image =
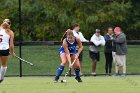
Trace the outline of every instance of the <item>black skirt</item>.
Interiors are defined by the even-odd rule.
[[[8,56],[9,54],[9,49],[5,50],[0,50],[0,56]]]

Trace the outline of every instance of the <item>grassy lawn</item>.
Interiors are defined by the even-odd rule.
[[[60,46],[45,46],[41,45],[43,46],[23,46],[22,49],[22,57],[27,60],[33,63],[38,69],[36,69],[28,65],[23,63],[23,74],[26,75],[54,75],[56,72],[57,68],[59,65],[61,61],[59,57],[59,53],[58,50]],[[129,45],[128,47],[127,64],[127,73],[131,74],[135,73],[140,74],[140,68],[139,70],[140,61],[139,63],[140,58],[140,54],[139,53],[140,49],[140,45]],[[10,57],[9,60],[8,66],[7,75],[19,75],[19,60],[15,58]],[[83,73],[86,74],[90,74],[91,72],[91,59],[89,57],[88,45],[84,47],[83,64]],[[97,65],[97,74],[104,74],[105,70],[104,68],[105,64],[105,60],[104,55],[103,48],[101,48],[101,54],[100,58],[101,58]],[[19,49],[20,48],[16,47],[16,52],[18,56]],[[114,63],[113,65],[112,72],[114,72]],[[67,71],[67,68],[64,70]]]
[[[74,78],[75,77],[68,77],[66,83],[62,83],[58,82],[59,83],[53,83],[53,78],[51,77],[25,77],[21,78],[15,77],[6,77],[4,83],[3,81],[0,85],[0,93],[140,93],[140,76],[136,76],[118,77],[107,77],[100,76],[96,77],[82,77],[82,78],[84,82],[78,84]]]

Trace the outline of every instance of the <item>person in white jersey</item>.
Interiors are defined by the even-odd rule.
[[[14,34],[12,30],[10,30],[10,25],[8,24],[9,23],[4,21],[1,25],[0,28],[0,58],[1,62],[0,77],[0,84],[4,79],[4,78],[7,68],[7,64],[9,52],[11,52],[9,53],[13,56],[15,56],[14,49]]]

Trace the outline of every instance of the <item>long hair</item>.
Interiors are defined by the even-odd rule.
[[[67,29],[63,35],[61,39],[62,42],[66,37],[68,31],[70,31],[70,29]]]
[[[6,29],[10,29],[10,25],[6,22],[3,22],[1,25],[2,28]]]

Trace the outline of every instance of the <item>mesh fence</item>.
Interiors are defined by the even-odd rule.
[[[85,35],[86,39],[90,39],[91,36],[96,28],[97,27],[104,31],[106,27],[110,26],[110,24],[101,24],[95,23],[94,26],[90,23],[89,19],[89,23],[86,23],[87,18],[88,19],[97,12],[96,10],[100,9],[100,4],[103,9],[103,7],[100,2],[104,3],[106,3],[99,0],[77,0],[76,4],[77,8],[72,3],[67,3],[65,2],[75,1],[73,0],[58,0],[59,2],[56,0],[1,0],[1,5],[0,9],[3,10],[7,9],[6,13],[5,11],[1,12],[1,21],[0,19],[1,23],[3,19],[7,17],[7,18],[11,19],[12,25],[11,27],[15,34],[15,40],[24,41],[32,41],[59,40],[66,29],[72,26],[76,23],[80,23],[81,28],[80,31]],[[22,74],[25,75],[55,75],[57,68],[59,65],[61,61],[59,55],[58,49],[60,48],[60,44],[56,44],[52,43],[53,44],[40,43],[36,44],[33,42],[32,44],[26,43],[23,44],[22,49],[22,58],[33,63],[36,67],[31,67],[30,65],[23,63],[22,64]],[[140,45],[135,45],[136,44],[137,44],[137,42],[129,42],[134,45],[130,45],[128,47],[127,64],[127,73],[130,74],[140,74],[139,66],[140,64],[139,62],[140,58],[139,53],[140,49]],[[9,59],[8,66],[7,75],[19,75],[20,73],[20,69],[19,60],[10,56]],[[83,74],[90,74],[91,72],[91,60],[89,56],[89,52],[88,49],[89,45],[86,45],[84,48],[83,60],[82,65],[83,63],[82,69],[83,67]],[[97,67],[97,74],[104,74],[105,72],[105,62],[104,51],[102,47],[101,49],[101,53],[100,62],[98,62]],[[125,31],[126,36],[127,34],[127,39],[136,39],[140,38],[140,31],[136,31],[133,29],[130,31]],[[16,46],[15,49],[16,54],[19,56],[19,46]],[[93,21],[96,20],[96,15],[94,18],[93,16]],[[124,25],[127,23],[123,23],[122,26],[126,29]],[[21,1],[21,5],[20,7],[19,1]],[[69,65],[67,65],[65,69],[67,69]],[[112,72],[114,72],[114,68],[112,68]],[[85,9],[85,13],[83,12],[83,9]],[[81,17],[78,15],[82,13]],[[118,23],[118,22],[114,24],[111,25],[119,24]],[[109,0],[102,0],[105,1],[111,1]],[[90,24],[87,26],[85,24]],[[74,12],[77,11],[77,14]],[[89,6],[89,8],[85,7]],[[21,29],[21,33],[19,33],[20,31]],[[97,7],[98,2],[99,4]],[[107,23],[106,20],[105,23]],[[138,41],[139,44],[140,41]],[[81,9],[82,11],[80,12]]]
[[[61,60],[59,56],[59,52],[58,50],[60,47],[60,45],[34,45],[32,46],[22,46],[22,58],[33,63],[34,65],[34,67],[31,66],[27,64],[23,63],[22,64],[22,74],[25,75],[55,75],[57,68],[61,62]],[[127,63],[127,73],[130,74],[140,74],[139,66],[140,64],[139,60],[140,60],[139,52],[140,50],[140,45],[128,45]],[[84,52],[83,56],[83,60],[82,64],[83,74],[87,75],[91,73],[91,64],[92,62],[89,56],[89,49],[88,51],[89,46],[84,46],[84,48],[83,52]],[[19,60],[10,56],[9,58],[8,69],[7,75],[19,75],[20,73],[20,69]],[[97,74],[105,74],[105,63],[104,50],[102,46],[100,54],[100,61],[98,62],[96,72],[97,70]],[[15,52],[17,53],[18,56],[19,48],[17,45],[15,48]],[[68,63],[65,67],[65,71],[64,72],[68,70]],[[114,73],[114,65],[113,63],[112,73]],[[72,73],[73,75],[73,70]]]

